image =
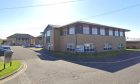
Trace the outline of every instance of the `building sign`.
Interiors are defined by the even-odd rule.
[[[5,51],[4,54],[4,63],[11,63],[12,61],[12,56],[13,52],[9,50],[7,51]]]

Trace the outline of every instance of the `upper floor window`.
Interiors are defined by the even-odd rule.
[[[119,34],[118,30],[115,30],[115,36],[119,36]]]
[[[64,30],[62,30],[62,35],[67,35],[67,30],[62,29]]]
[[[97,28],[92,28],[92,34],[98,35],[97,34]]]
[[[100,30],[100,35],[105,35],[105,30],[106,29],[102,28]]]
[[[83,26],[83,34],[89,34],[89,26]]]
[[[51,30],[48,30],[46,34],[46,36],[51,36]]]
[[[123,33],[123,31],[120,31],[120,36],[124,36]]]
[[[69,34],[75,34],[75,28],[73,26],[69,28]]]
[[[109,35],[112,36],[113,36],[113,30],[109,30]]]

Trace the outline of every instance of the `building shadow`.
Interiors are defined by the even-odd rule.
[[[112,73],[114,73],[124,69],[128,68],[137,64],[140,63],[140,51],[135,51],[130,53],[126,53],[121,55],[109,58],[101,59],[103,60],[89,59],[82,59],[78,57],[74,56],[76,57],[72,56],[57,56],[51,52],[50,52],[46,50],[43,49],[39,51],[34,51],[41,54],[37,56],[39,57],[39,58],[43,60],[52,61],[62,60],[77,64],[88,67],[92,68],[96,68],[97,69],[106,71]],[[107,63],[108,61],[111,62],[113,63]],[[130,58],[135,58],[137,59],[132,59]],[[122,61],[123,59],[124,60],[125,60],[127,61]],[[129,59],[131,60],[128,60],[125,59]],[[113,62],[118,61],[115,63]],[[101,63],[104,62],[106,63]]]

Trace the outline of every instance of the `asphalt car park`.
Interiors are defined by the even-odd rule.
[[[96,62],[90,63],[92,62],[81,62],[77,61],[67,60],[60,58],[56,58],[50,54],[46,52],[38,52],[34,50],[17,46],[16,47],[12,47],[13,52],[14,50],[13,59],[20,60],[24,60],[27,64],[27,70],[23,73],[22,73],[15,78],[12,79],[4,83],[5,84],[49,84],[139,84],[140,80],[140,59],[138,55],[140,55],[140,51],[128,54],[126,55],[137,57],[137,58],[127,60],[123,61],[124,59],[115,63],[108,63],[104,62],[102,63]]]

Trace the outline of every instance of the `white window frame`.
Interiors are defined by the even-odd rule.
[[[84,46],[84,52],[95,52],[95,45],[92,43],[85,43]]]
[[[113,36],[113,30],[109,30],[109,36]]]
[[[51,36],[51,30],[49,30],[46,32],[46,36]]]
[[[73,26],[69,28],[69,34],[75,34],[75,27]]]
[[[83,26],[83,34],[90,34],[89,27],[90,26]]]
[[[119,31],[117,30],[115,30],[115,36],[119,36]]]
[[[118,49],[123,49],[124,47],[123,43],[119,43],[121,44],[118,44]]]
[[[67,35],[67,30],[62,30],[62,35]]]
[[[124,36],[124,32],[122,31],[120,31],[120,36]]]
[[[100,31],[100,35],[105,35],[105,28],[101,28]]]
[[[92,34],[97,35],[98,33],[98,32],[97,28],[93,27],[92,30]]]
[[[104,46],[104,50],[108,50],[106,51],[111,50],[112,50],[112,44],[110,43],[105,43]]]

